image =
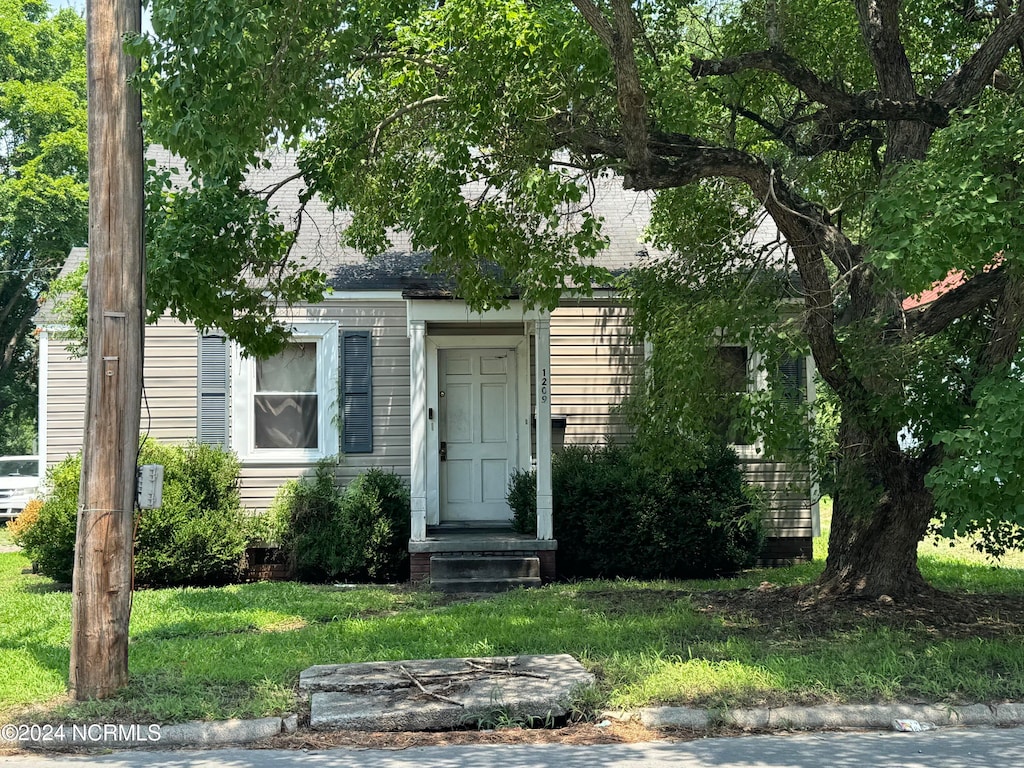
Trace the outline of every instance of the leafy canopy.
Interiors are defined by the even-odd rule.
[[[87,183],[85,23],[69,8],[52,15],[47,4],[36,0],[0,0],[0,401],[4,404],[0,418],[0,453],[34,451],[36,403],[36,348],[33,335],[33,319],[40,296],[60,269],[71,247],[83,244],[87,236]]]
[[[1012,53],[1024,30],[1021,7],[886,0],[743,0],[721,4],[652,0],[452,0],[335,4],[320,0],[155,0],[154,34],[131,43],[144,60],[151,137],[188,160],[197,200],[238,193],[246,174],[271,147],[296,151],[306,191],[351,216],[343,239],[371,255],[388,249],[394,231],[408,232],[413,247],[432,250],[434,267],[456,276],[459,293],[477,307],[498,304],[514,284],[529,303],[552,307],[564,288],[606,279],[589,261],[605,245],[599,222],[588,211],[594,176],[614,170],[626,186],[655,196],[650,241],[673,255],[636,272],[629,283],[638,327],[655,345],[637,417],[654,444],[672,451],[678,431],[708,427],[715,352],[708,339],[751,345],[761,352],[752,371],[769,386],[746,397],[748,420],[771,453],[808,456],[807,409],[787,398],[779,372],[793,356],[810,350],[845,426],[836,458],[867,494],[840,493],[836,509],[844,531],[878,536],[874,519],[900,520],[921,534],[937,500],[951,530],[967,530],[990,514],[1015,526],[1024,521],[1010,477],[1024,476],[1011,445],[1014,432],[995,405],[1019,413],[1021,305],[1021,62]],[[964,273],[946,297],[920,308],[903,302],[952,270]],[[766,214],[786,239],[786,247],[766,229],[750,234]],[[1000,455],[999,469],[970,474]],[[227,215],[244,223],[245,208]],[[285,237],[270,226],[267,239]]]

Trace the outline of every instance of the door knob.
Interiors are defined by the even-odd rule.
[[[447,446],[445,441],[440,442],[439,453],[440,461],[446,461],[447,457]]]

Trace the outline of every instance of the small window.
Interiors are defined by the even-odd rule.
[[[317,343],[310,341],[290,342],[278,355],[255,362],[254,425],[255,449],[319,449],[318,425],[317,356]]]
[[[792,357],[784,360],[779,366],[777,372],[777,379],[781,392],[781,398],[787,402],[796,405],[805,402],[807,398],[806,366],[804,357]]]
[[[757,440],[745,423],[745,406],[742,398],[749,390],[750,373],[749,366],[749,352],[746,346],[719,346],[717,351],[716,389],[720,406],[714,417],[712,426],[713,432],[723,438],[729,444],[741,446],[753,445]]]
[[[232,390],[232,423],[231,444],[241,460],[248,462],[312,462],[338,453],[338,329],[336,324],[311,323],[295,325],[291,339],[280,352],[266,359],[244,358],[236,345],[233,351],[233,369],[238,371]]]

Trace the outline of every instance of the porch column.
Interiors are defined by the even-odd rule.
[[[413,320],[409,322],[408,333],[410,340],[410,399],[411,415],[410,476],[411,514],[411,541],[422,541],[426,539],[427,485],[426,473],[427,469],[427,374],[425,341],[426,323],[421,320]]]
[[[549,540],[553,538],[551,462],[552,449],[551,442],[550,363],[550,315],[542,314],[535,323],[536,355],[536,441],[537,455],[536,459],[537,475],[537,538]]]

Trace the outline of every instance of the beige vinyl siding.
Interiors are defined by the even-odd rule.
[[[632,340],[628,309],[609,302],[582,301],[561,306],[551,315],[551,363],[552,415],[567,417],[566,443],[599,444],[606,442],[609,436],[622,437],[628,435],[628,427],[614,409],[629,392],[635,368],[643,359],[643,348]],[[812,523],[809,474],[807,469],[764,459],[741,450],[741,464],[746,481],[763,489],[765,506],[764,520],[768,536],[782,538],[812,536]]]
[[[810,476],[807,468],[753,457],[740,457],[745,479],[751,484],[761,488],[766,508],[763,517],[768,537],[812,537],[812,520],[810,490]]]
[[[197,342],[194,328],[166,318],[158,324],[145,327],[144,399],[141,420],[141,432],[164,442],[183,443],[196,439],[196,382]],[[51,337],[48,342],[48,384],[46,396],[47,437],[46,460],[51,465],[81,450],[83,433],[87,375],[85,359],[75,357],[68,352],[66,343]]]
[[[197,388],[198,340],[195,328],[165,317],[159,323],[146,327],[144,379],[145,398],[142,405],[140,431],[161,442],[180,444],[195,441],[198,396]]]
[[[606,302],[581,301],[565,304],[554,311],[551,317],[551,390],[552,416],[566,416],[566,443],[600,444],[628,433],[621,416],[615,413],[615,408],[628,393],[634,371],[643,358],[643,348],[632,340],[628,309]]]
[[[345,301],[330,301],[312,308],[297,308],[287,315],[293,322],[337,320],[341,329],[372,330],[374,453],[343,456],[338,475],[344,483],[373,466],[391,470],[408,479],[410,431],[409,346],[406,330],[406,309],[404,301]],[[164,317],[157,324],[146,327],[145,387],[148,405],[143,403],[141,431],[165,442],[181,444],[196,440],[198,336],[195,328]],[[49,339],[47,405],[47,460],[50,465],[81,449],[86,383],[86,362],[68,354],[65,343]],[[239,484],[244,507],[257,512],[266,510],[284,481],[310,472],[310,464],[252,464],[242,467]]]
[[[86,364],[84,358],[76,358],[67,351],[67,343],[51,337],[48,341],[47,366],[47,388],[44,394],[46,414],[46,444],[45,448],[47,465],[52,465],[81,450],[84,426],[84,413],[86,390]]]
[[[410,472],[410,361],[406,317],[406,305],[403,300],[329,300],[315,307],[295,308],[287,317],[296,322],[318,322],[336,320],[340,330],[371,330],[373,439],[373,453],[343,455],[337,473],[340,483],[346,483],[368,469],[377,467],[394,472],[408,480]],[[268,509],[279,488],[286,480],[310,473],[314,467],[307,464],[262,463],[243,466],[239,480],[243,506],[258,512]]]

